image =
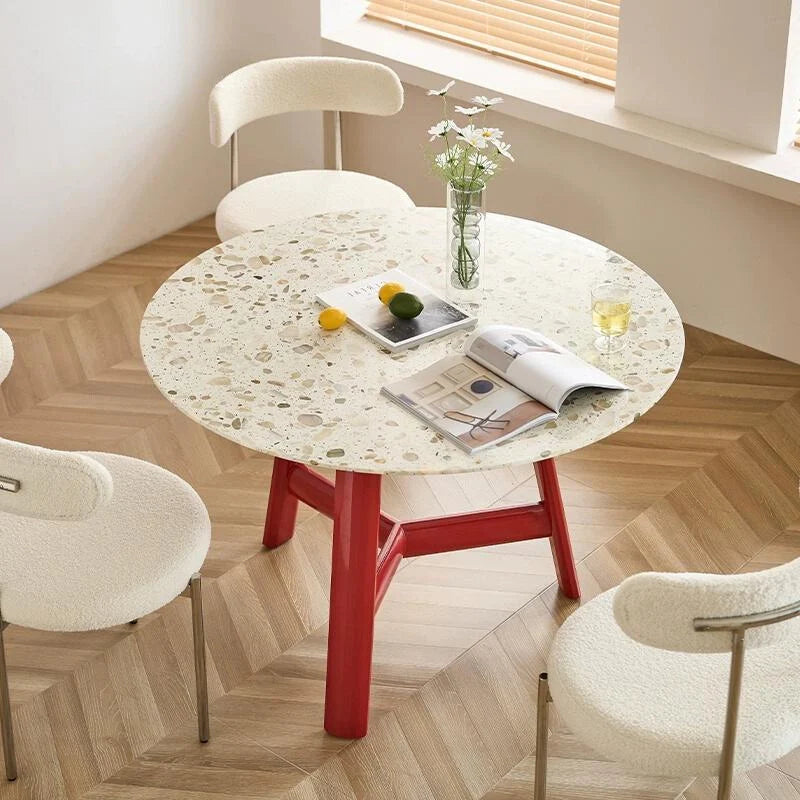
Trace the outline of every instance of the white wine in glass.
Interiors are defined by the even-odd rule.
[[[621,285],[605,282],[594,287],[591,296],[592,320],[593,327],[598,336],[594,343],[596,348],[602,352],[607,354],[619,351],[624,346],[621,337],[627,333],[630,321],[631,305],[631,296],[628,288]]]

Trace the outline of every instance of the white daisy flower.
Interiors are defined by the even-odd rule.
[[[487,145],[487,141],[481,134],[480,129],[476,129],[475,126],[470,124],[461,129],[458,133],[457,138],[465,142],[469,145],[477,149],[485,149]]]
[[[460,159],[462,152],[460,148],[451,148],[451,149],[437,155],[434,160],[437,167],[441,169],[445,169],[454,167]]]
[[[502,139],[504,133],[501,129],[489,127],[486,127],[479,129],[480,134],[488,141],[496,146]]]
[[[489,98],[481,95],[482,96],[476,96],[472,98],[472,102],[483,107],[487,108],[492,106],[503,102],[503,99],[500,97]]]
[[[479,174],[483,174],[490,176],[496,171],[496,164],[489,158],[483,154],[475,152],[470,155],[469,160],[470,165],[476,169]]]
[[[470,107],[455,106],[455,111],[470,117],[483,112],[486,109],[475,106]]]
[[[433,141],[438,137],[444,137],[449,131],[458,130],[458,127],[453,120],[443,120],[427,130],[430,137],[429,141]]]
[[[503,156],[513,162],[514,158],[510,151],[511,145],[501,141],[492,140],[492,144],[495,146],[497,153]]]
[[[449,90],[455,85],[455,81],[451,80],[444,88],[437,90],[430,89],[426,92],[430,96],[442,96],[446,95]]]

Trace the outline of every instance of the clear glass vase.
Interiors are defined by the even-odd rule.
[[[485,251],[485,185],[481,184],[462,189],[451,183],[447,187],[447,253],[446,284],[447,298],[457,303],[468,304],[480,304],[485,286],[485,277],[483,270]]]

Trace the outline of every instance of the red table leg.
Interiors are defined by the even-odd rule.
[[[338,471],[336,475],[334,507],[334,525],[325,709],[325,728],[328,733],[341,738],[357,738],[366,736],[368,721],[374,622],[376,603],[376,565],[380,520],[381,475]]]
[[[304,465],[275,458],[264,537],[265,547],[277,547],[293,536],[299,500],[334,520],[325,713],[325,730],[340,738],[360,738],[367,733],[371,676],[374,616],[402,558],[549,537],[559,585],[566,597],[578,599],[580,592],[554,460],[548,459],[534,464],[541,499],[539,503],[402,522],[380,512],[381,475],[377,474],[337,471],[335,485]]]
[[[571,599],[579,599],[580,592],[574,559],[554,459],[547,459],[534,464],[541,499],[550,520],[550,540],[559,586],[564,594]]]
[[[273,464],[273,470],[263,537],[263,543],[265,547],[274,548],[289,540],[293,536],[298,507],[298,498],[289,491],[289,474],[291,469],[297,466],[294,462],[276,457]]]

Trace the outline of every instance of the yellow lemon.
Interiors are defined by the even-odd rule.
[[[321,312],[318,318],[319,325],[326,330],[335,330],[344,325],[347,320],[347,316],[345,312],[335,307],[325,309]]]
[[[384,305],[388,305],[396,294],[404,291],[404,287],[400,284],[395,282],[390,282],[383,285],[380,289],[378,295],[380,300]]]

